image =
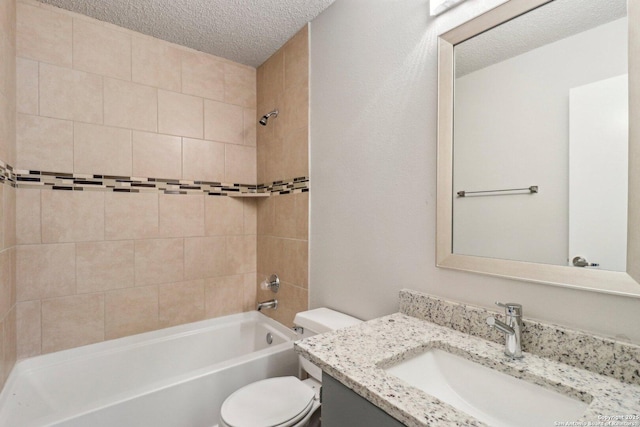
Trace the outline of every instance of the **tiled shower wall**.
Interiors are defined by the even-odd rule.
[[[0,387],[4,382],[16,360],[16,295],[15,272],[15,209],[16,189],[3,177],[0,187]],[[0,0],[0,160],[5,164],[15,164],[15,118],[16,114],[15,99],[15,83],[16,79],[15,70],[15,0]]]
[[[308,156],[309,98],[309,36],[308,26],[306,26],[257,70],[258,93],[257,98],[259,116],[276,108],[280,111],[278,117],[269,119],[267,126],[257,126],[258,182],[288,181],[294,178],[309,176]],[[293,194],[280,194],[258,201],[258,281],[262,281],[271,274],[277,273],[282,281],[279,293],[274,294],[269,291],[258,290],[259,301],[275,298],[280,302],[277,310],[265,310],[266,314],[287,325],[291,325],[296,312],[308,309],[308,232],[309,192]]]
[[[17,163],[11,163],[20,172],[33,171],[69,174],[69,181],[93,178],[97,175],[178,180],[188,184],[198,181],[256,185],[256,69],[188,49],[32,1],[20,1],[17,6]],[[31,181],[30,188],[17,189],[17,232],[16,277],[18,357],[22,358],[201,319],[254,309],[256,291],[257,201],[201,193],[171,194],[143,187],[125,192],[79,185],[74,191],[40,189]],[[9,304],[2,304],[1,314],[10,325]]]

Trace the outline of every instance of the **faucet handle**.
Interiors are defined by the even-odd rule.
[[[522,305],[517,303],[507,303],[495,302],[496,305],[505,308],[505,311],[506,315],[518,316],[522,316]]]

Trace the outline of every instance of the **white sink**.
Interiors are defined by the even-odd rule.
[[[439,349],[430,350],[385,369],[386,372],[491,426],[498,427],[538,427],[558,425],[557,422],[578,420],[586,411],[589,404],[503,373]]]

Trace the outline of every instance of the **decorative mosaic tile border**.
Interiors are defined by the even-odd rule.
[[[625,383],[640,385],[640,346],[561,327],[523,318],[522,350],[569,365],[614,378]],[[400,291],[400,309],[401,313],[501,344],[505,343],[503,334],[489,327],[486,323],[486,318],[491,315],[501,317],[505,313],[450,301],[412,290],[405,289]],[[523,310],[526,316],[526,305]]]
[[[79,174],[43,171],[25,170],[14,170],[11,166],[0,162],[0,182],[18,188],[78,191],[105,191],[139,193],[160,191],[166,194],[203,194],[215,196],[239,196],[257,194],[279,195],[300,193],[309,191],[309,177],[299,177],[284,181],[277,181],[270,184],[250,185],[236,183],[230,184],[218,182],[189,180],[103,175]]]
[[[15,179],[15,175],[12,166],[6,164],[0,160],[0,184],[12,185],[12,187],[16,187]]]

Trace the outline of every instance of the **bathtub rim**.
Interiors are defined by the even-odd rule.
[[[89,356],[96,356],[122,350],[126,348],[131,348],[191,335],[207,330],[220,328],[229,325],[254,319],[266,323],[286,336],[292,341],[300,338],[293,330],[263,314],[256,311],[250,311],[197,321],[127,336],[39,355],[18,360],[9,376],[0,396],[0,402],[11,377],[18,371],[24,371],[28,372],[32,369],[36,370],[42,368]]]
[[[161,342],[222,328],[228,325],[253,321],[266,324],[290,340],[281,343],[182,373],[141,385],[128,390],[101,398],[76,408],[63,410],[34,419],[28,423],[26,427],[33,425],[45,426],[55,424],[71,418],[123,402],[141,396],[152,393],[215,373],[225,368],[237,366],[268,355],[284,351],[293,351],[293,342],[300,337],[291,329],[257,311],[252,311],[223,316],[170,327],[73,348],[22,359],[15,364],[0,394],[0,408],[7,408],[11,391],[21,375],[28,375],[57,365],[71,363],[75,360],[99,357],[129,349]]]

